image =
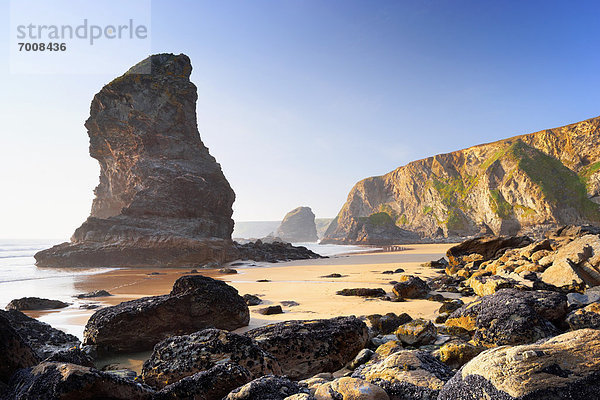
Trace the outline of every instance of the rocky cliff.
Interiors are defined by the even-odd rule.
[[[287,213],[274,235],[288,242],[316,242],[318,239],[315,221],[315,216],[310,207],[298,207]]]
[[[221,261],[231,258],[232,206],[235,196],[219,165],[201,141],[197,127],[196,114],[197,91],[190,79],[192,67],[189,59],[186,55],[159,54],[147,58],[102,88],[92,101],[90,116],[85,124],[90,140],[90,155],[100,163],[100,182],[96,189],[90,217],[75,231],[70,243],[64,243],[36,254],[37,266],[113,266],[158,265],[162,266],[198,264],[208,261]]]
[[[600,117],[562,127],[514,137],[412,162],[384,175],[364,179],[354,186],[338,215],[328,228],[323,243],[356,243],[354,232],[358,225],[363,225],[373,218],[382,220],[381,213],[385,213],[398,227],[418,234],[423,238],[438,238],[475,235],[481,233],[512,234],[534,230],[541,225],[596,223],[600,221]],[[376,234],[361,241],[366,244],[380,239]],[[403,242],[401,236],[388,242]]]

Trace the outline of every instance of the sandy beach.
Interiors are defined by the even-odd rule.
[[[389,252],[380,251],[342,255],[338,255],[323,259],[294,261],[274,264],[250,262],[234,266],[238,274],[224,274],[216,270],[199,270],[200,274],[224,280],[236,288],[242,295],[248,293],[256,295],[263,299],[263,304],[250,307],[251,313],[250,325],[238,331],[243,331],[267,324],[286,320],[328,318],[343,315],[362,315],[406,312],[414,318],[419,317],[433,319],[441,303],[425,300],[413,300],[398,302],[336,295],[336,291],[348,288],[382,288],[391,295],[391,282],[398,279],[402,274],[413,274],[424,278],[437,275],[438,271],[420,266],[424,262],[442,257],[451,244],[408,245],[405,251]],[[190,274],[190,269],[138,268],[111,270],[101,274],[75,276],[73,285],[76,292],[82,293],[103,289],[108,291],[114,296],[82,300],[76,299],[71,307],[61,310],[26,313],[31,316],[81,337],[87,320],[96,310],[81,309],[80,305],[95,304],[102,306],[112,305],[142,297],[169,293],[175,280],[185,274]],[[146,354],[136,354],[105,360],[99,360],[99,364],[116,363],[138,371]],[[265,306],[281,304],[282,301],[292,301],[299,304],[294,306],[282,306],[284,314],[262,316],[256,310]],[[383,274],[384,271],[392,271],[399,268],[405,269],[405,273]],[[326,278],[322,277],[334,273],[341,274],[342,278]],[[445,297],[456,297],[451,293],[445,293]],[[270,282],[256,282],[260,280],[267,280]]]

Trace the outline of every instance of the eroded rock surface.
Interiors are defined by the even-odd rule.
[[[176,281],[170,294],[161,296],[147,297],[104,308],[94,313],[87,323],[84,333],[84,344],[97,346],[100,352],[128,352],[148,350],[162,340],[171,336],[188,334],[205,328],[214,328],[233,330],[249,324],[249,310],[244,300],[234,288],[221,281],[199,275],[186,275]]]
[[[485,398],[503,400],[558,400],[562,399],[583,400],[598,398],[600,391],[600,330],[583,329],[563,334],[539,343],[512,347],[504,346],[488,350],[476,357],[464,366],[447,384],[442,390],[439,397],[440,400],[456,400]]]
[[[0,314],[0,382],[6,383],[17,370],[35,365],[39,360],[33,350],[12,327],[9,321]]]
[[[331,319],[299,321],[288,321],[257,328],[244,334],[255,339],[263,349],[275,356],[281,366],[283,374],[293,379],[305,379],[318,373],[336,371],[352,360],[365,346],[368,340],[368,328],[363,322],[354,317],[339,317]]]
[[[5,395],[7,399],[31,400],[54,399],[103,400],[107,399],[116,400],[150,400],[155,392],[148,387],[92,368],[67,363],[43,362],[32,368],[24,369],[14,375],[9,385],[9,390]]]
[[[96,189],[90,217],[73,234],[71,241],[36,254],[37,264],[43,266],[84,266],[88,267],[123,266],[169,266],[201,264],[210,261],[223,261],[231,258],[232,206],[235,196],[220,167],[200,139],[196,118],[197,87],[189,80],[192,69],[189,58],[185,55],[157,54],[144,60],[102,88],[92,101],[90,115],[85,124],[90,140],[90,155],[100,163],[100,182]]]
[[[15,310],[20,311],[35,310],[39,310],[58,309],[67,307],[70,304],[57,300],[46,299],[35,297],[25,297],[13,300],[6,306],[6,310]]]
[[[560,293],[544,291],[522,291],[514,289],[502,289],[494,294],[483,297],[481,299],[463,306],[451,314],[445,323],[451,327],[460,327],[473,332],[473,343],[484,346],[511,345],[530,343],[556,335],[560,332],[552,322],[559,322],[565,317],[567,310],[566,296]]]
[[[141,376],[144,382],[152,386],[161,388],[196,373],[208,370],[226,361],[239,365],[248,370],[252,378],[273,374],[277,375],[281,374],[281,368],[275,358],[264,350],[253,340],[248,337],[216,329],[207,329],[187,335],[171,337],[157,344],[150,358],[144,363]]]
[[[220,400],[230,392],[235,389],[242,386],[251,380],[251,375],[246,369],[236,364],[228,363],[216,365],[208,370],[196,373],[186,377],[161,389],[154,397],[153,400],[179,400],[183,399],[204,400]]]
[[[436,400],[440,390],[453,374],[451,369],[426,352],[417,350],[402,350],[392,354],[381,360],[374,360],[360,367],[351,376],[362,379],[384,388],[391,400]]]
[[[223,400],[283,400],[290,396],[301,393],[308,394],[308,390],[303,388],[296,383],[285,377],[271,375],[258,378],[241,387],[234,390],[226,396]]]
[[[28,316],[18,311],[4,311],[0,310],[0,317],[5,318],[10,325],[34,351],[41,360],[51,356],[56,353],[68,351],[74,347],[78,347],[81,343],[76,337],[54,328],[50,325]]]

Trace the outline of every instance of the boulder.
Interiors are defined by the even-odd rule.
[[[426,297],[430,290],[429,286],[421,278],[414,276],[408,275],[404,275],[400,277],[398,284],[397,282],[393,287],[393,292],[397,297],[405,299],[417,299]]]
[[[541,276],[541,280],[545,283],[561,288],[561,287],[568,288],[572,290],[582,290],[586,285],[590,287],[600,285],[600,237],[596,235],[586,235],[576,239],[569,243],[559,248],[555,255],[552,265],[545,270]]]
[[[484,296],[493,294],[501,289],[508,288],[513,288],[519,284],[516,281],[512,279],[495,275],[491,276],[474,276],[470,278],[465,282],[469,285],[478,296]]]
[[[458,369],[486,349],[484,347],[476,346],[462,340],[456,339],[444,344],[434,353],[440,361],[454,369]]]
[[[315,216],[310,207],[298,207],[286,214],[282,222],[275,232],[275,236],[280,238],[285,241],[290,242],[316,242],[318,239],[315,221]]]
[[[79,294],[75,296],[76,298],[81,299],[92,298],[113,296],[108,291],[104,290],[97,290],[91,292]]]
[[[451,369],[426,352],[417,350],[403,350],[392,354],[381,360],[374,360],[360,367],[351,376],[362,379],[384,388],[391,400],[436,400],[440,390],[453,374]]]
[[[11,325],[9,321],[0,314],[0,382],[7,382],[10,378],[17,370],[35,365],[39,361],[38,357],[30,346],[23,339]]]
[[[361,379],[349,377],[342,377],[342,378],[320,385],[314,393],[315,400],[336,400],[340,399],[347,400],[389,400],[389,397],[384,389],[378,386]]]
[[[431,261],[421,264],[423,267],[428,268],[441,269],[445,269],[449,264],[447,260],[443,257],[439,259]]]
[[[535,291],[522,291],[514,289],[502,289],[492,295],[485,296],[478,300],[468,304],[453,312],[444,324],[450,327],[460,327],[473,332],[473,342],[478,345],[487,346],[525,344],[556,335],[560,332],[552,322],[559,323],[565,316],[567,311],[566,296],[560,293],[539,290]]]
[[[511,400],[557,400],[561,399],[586,400],[598,398],[600,391],[600,330],[583,329],[566,333],[538,343],[512,347],[504,346],[485,351],[466,364],[446,385],[440,393],[439,400],[488,399]]]
[[[274,306],[270,306],[262,308],[256,310],[257,313],[264,315],[269,315],[282,314],[283,312],[281,305],[272,305]]]
[[[148,350],[161,340],[171,336],[188,334],[206,328],[215,328],[231,330],[248,325],[249,319],[248,307],[243,299],[234,288],[221,281],[199,275],[187,275],[177,279],[170,294],[161,296],[147,297],[122,303],[118,305],[101,309],[93,314],[84,329],[84,345],[96,345],[99,352],[128,352]]]
[[[571,330],[583,329],[584,328],[600,329],[600,302],[596,302],[590,304],[585,307],[571,312],[567,315],[566,322]]]
[[[380,359],[385,358],[390,355],[401,350],[404,350],[402,342],[398,340],[391,340],[382,344],[377,347],[375,353],[379,360]]]
[[[234,390],[222,399],[225,400],[283,400],[287,397],[295,394],[302,393],[308,394],[308,390],[300,386],[296,383],[285,377],[271,375],[258,378]]]
[[[455,311],[464,305],[464,302],[460,299],[451,299],[449,300],[445,300],[438,310],[439,313],[451,313]]]
[[[504,254],[504,252],[510,249],[525,247],[533,242],[528,236],[487,236],[470,239],[448,249],[446,255],[451,266],[462,265],[472,261],[484,261],[496,259]]]
[[[258,305],[262,303],[262,300],[257,296],[250,294],[244,294],[243,297],[244,300],[248,306],[253,306]]]
[[[348,366],[348,368],[353,370],[357,368],[359,366],[366,363],[367,362],[375,355],[374,351],[367,348],[365,348],[358,353],[356,357],[352,360]]]
[[[388,313],[384,315],[376,314],[370,315],[366,317],[374,334],[377,335],[381,334],[384,335],[392,333],[401,325],[407,323],[413,319],[407,313],[403,313],[399,315],[392,313]]]
[[[118,378],[113,375],[91,368],[73,364],[52,362],[42,362],[34,367],[21,370],[14,375],[9,384],[9,390],[5,395],[7,399],[31,400],[52,399],[103,400],[107,399],[116,400],[151,400],[155,391],[146,386],[124,379]]]
[[[425,345],[433,343],[436,339],[437,335],[437,330],[431,321],[419,318],[406,323],[398,327],[395,333],[400,340],[405,344],[415,346]]]
[[[64,308],[69,306],[69,304],[61,301],[55,300],[46,299],[35,297],[25,297],[13,300],[6,306],[6,310],[15,310],[19,311],[36,310],[42,310],[57,309]]]
[[[589,290],[582,294],[580,293],[568,293],[567,296],[568,306],[576,308],[583,307],[592,303],[600,301],[600,291],[589,291]]]
[[[281,368],[275,358],[264,350],[253,340],[248,337],[216,329],[207,329],[187,335],[171,337],[157,344],[149,359],[143,365],[141,376],[144,382],[151,386],[160,388],[201,371],[205,371],[225,361],[231,362],[247,369],[253,378],[271,374],[281,374]]]
[[[5,318],[12,327],[34,351],[39,359],[44,359],[51,356],[56,353],[69,351],[75,347],[77,347],[82,343],[74,336],[66,333],[36,319],[29,317],[21,312],[13,310],[9,311],[0,310],[0,316]]]
[[[338,317],[330,319],[301,321],[288,321],[256,328],[245,333],[248,337],[255,339],[262,348],[274,356],[279,361],[283,374],[288,376],[292,379],[304,379],[321,372],[332,372],[341,368],[353,359],[365,346],[369,338],[367,325],[355,317]]]
[[[244,368],[239,365],[230,363],[226,363],[216,365],[210,369],[205,371],[199,372],[184,378],[163,388],[154,396],[153,400],[174,400],[183,399],[206,400],[220,400],[233,390],[251,381],[251,374]]]
[[[345,289],[336,292],[337,295],[346,296],[371,297],[385,297],[387,292],[381,288],[353,288],[351,289]]]
[[[90,356],[84,352],[78,347],[74,347],[67,350],[62,350],[52,354],[43,361],[48,362],[54,362],[67,363],[79,365],[89,367],[95,367],[93,360]],[[134,377],[138,374],[134,373]]]

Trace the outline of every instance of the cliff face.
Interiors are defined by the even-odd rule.
[[[104,87],[92,100],[90,118],[85,123],[90,140],[90,155],[100,163],[100,182],[96,189],[90,217],[75,232],[70,242],[36,254],[37,265],[64,266],[73,265],[90,266],[135,265],[177,265],[224,259],[231,244],[231,234],[233,229],[232,206],[235,196],[220,167],[200,139],[196,118],[197,87],[189,80],[192,68],[189,58],[184,55],[161,54],[149,57]]]
[[[328,243],[353,242],[352,227],[366,218],[378,213],[386,213],[400,227],[426,237],[470,236],[480,233],[511,234],[531,230],[540,225],[596,223],[600,221],[600,138],[600,117],[562,127],[520,136],[412,162],[382,176],[366,178],[355,185],[338,215],[330,225],[323,240]]]
[[[276,231],[275,236],[289,242],[316,242],[318,239],[315,221],[315,216],[310,207],[298,207],[286,214],[282,222]]]

